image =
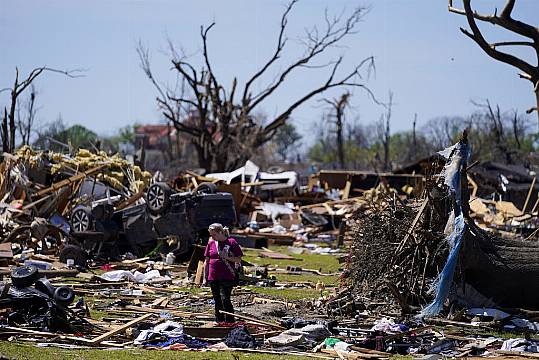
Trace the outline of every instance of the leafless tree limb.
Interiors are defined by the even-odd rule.
[[[532,39],[535,41],[539,40],[539,34],[537,28],[514,19],[510,16],[514,7],[515,0],[508,0],[499,16],[497,16],[497,12],[492,15],[482,15],[467,8],[466,4],[467,2],[469,7],[470,0],[463,0],[464,5],[464,9],[460,9],[453,7],[453,0],[448,0],[449,4],[448,8],[450,12],[466,16],[469,15],[478,20],[491,23],[491,24],[500,26],[510,31]]]
[[[35,88],[34,84],[31,84],[29,97],[25,103],[23,103],[24,109],[25,110],[24,114],[21,114],[21,104],[19,103],[17,107],[17,127],[19,134],[21,138],[22,145],[29,145],[30,138],[33,127],[34,122],[36,115],[37,109],[35,105],[38,92]]]
[[[515,0],[507,0],[500,14],[495,11],[493,15],[482,15],[473,10],[471,4],[471,0],[462,0],[464,9],[460,9],[453,6],[453,0],[448,0],[448,9],[450,12],[466,16],[471,31],[461,28],[461,32],[470,38],[479,45],[482,50],[491,57],[499,61],[513,66],[519,69],[521,72],[519,76],[532,82],[536,98],[536,106],[530,109],[536,109],[539,105],[539,92],[537,89],[539,82],[539,66],[534,66],[527,62],[513,55],[497,50],[498,47],[505,46],[531,46],[535,51],[537,60],[539,63],[539,28],[514,19],[511,17],[515,4]],[[510,41],[490,43],[485,39],[478,26],[476,20],[490,23],[499,26],[516,34],[529,38],[533,42],[517,41]]]
[[[372,100],[378,104],[380,104],[370,89],[364,85],[353,81],[354,77],[361,78],[360,70],[363,65],[367,63],[371,66],[374,62],[374,58],[370,57],[365,59],[350,73],[339,81],[334,82],[333,79],[338,68],[342,61],[342,58],[335,62],[331,73],[326,82],[318,88],[313,90],[302,97],[295,102],[279,115],[269,124],[264,129],[264,135],[269,135],[280,126],[285,123],[288,118],[293,111],[302,104],[314,96],[323,92],[331,88],[343,86],[355,87],[359,87],[363,89],[371,96]],[[271,137],[263,139],[262,143],[268,142]]]
[[[287,40],[285,36],[285,32],[288,21],[288,16],[293,7],[299,0],[292,0],[287,6],[281,18],[280,27],[276,49],[274,53],[270,59],[265,63],[259,71],[258,71],[246,82],[243,93],[243,99],[250,97],[249,93],[249,89],[253,82],[266,72],[266,71],[273,63],[279,59],[282,52],[286,44]]]
[[[345,111],[349,103],[349,99],[352,93],[348,92],[343,93],[339,98],[335,98],[330,100],[325,98],[320,100],[329,105],[333,113],[327,116],[334,118],[335,129],[337,146],[337,153],[341,170],[345,168],[344,142],[343,135],[343,127],[345,119]]]
[[[492,47],[495,49],[496,47],[507,46],[528,46],[533,47],[536,45],[532,42],[516,41],[505,41],[507,42],[502,42],[492,43],[491,46]]]
[[[299,67],[306,65],[315,58],[326,50],[327,48],[336,44],[346,36],[352,34],[355,27],[359,22],[363,16],[365,9],[361,7],[357,7],[353,12],[342,25],[340,17],[326,22],[326,28],[322,36],[316,27],[311,30],[306,32],[307,42],[307,46],[306,53],[296,61],[287,67],[280,75],[277,81],[255,96],[249,108],[253,109],[276,90],[286,79],[290,73]]]
[[[11,92],[9,111],[5,107],[2,122],[2,129],[1,133],[3,152],[13,152],[15,149],[16,135],[16,123],[15,119],[17,110],[17,101],[19,96],[31,85],[34,80],[44,72],[52,72],[62,74],[71,78],[75,78],[84,76],[82,73],[85,69],[66,70],[62,70],[51,68],[47,66],[43,66],[38,68],[34,68],[24,80],[20,81],[19,76],[19,69],[16,67],[14,85],[7,89]]]

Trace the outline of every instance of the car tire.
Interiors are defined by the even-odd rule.
[[[91,230],[93,222],[93,218],[92,211],[89,207],[85,206],[78,206],[72,211],[70,219],[71,230],[74,232],[85,232]]]
[[[33,285],[39,276],[37,267],[33,266],[21,266],[16,268],[12,271],[11,276],[12,284],[17,288],[24,288]]]
[[[211,194],[213,194],[217,192],[217,186],[213,183],[207,182],[203,182],[197,186],[195,190],[195,192]]]
[[[60,305],[66,307],[72,303],[75,297],[75,294],[73,289],[67,286],[61,286],[56,288],[53,295],[53,299]]]
[[[156,182],[149,187],[146,193],[145,199],[147,207],[150,213],[154,215],[159,215],[165,212],[170,206],[170,196],[172,192],[170,188],[166,183]]]
[[[59,258],[60,262],[67,263],[67,259],[73,259],[75,265],[85,268],[87,267],[87,262],[88,258],[86,252],[80,247],[76,245],[67,245],[60,251]]]

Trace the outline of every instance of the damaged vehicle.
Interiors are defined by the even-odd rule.
[[[79,317],[69,307],[73,302],[75,298],[74,290],[68,286],[55,286],[45,277],[41,275],[35,266],[21,266],[14,269],[11,273],[12,284],[6,283],[0,283],[1,290],[0,309],[11,309],[1,320],[4,325],[17,327],[26,326],[44,331],[59,331],[66,332],[87,331],[91,329],[91,325]]]
[[[195,243],[205,243],[208,237],[207,228],[211,223],[218,222],[226,226],[233,226],[236,221],[236,216],[232,194],[217,191],[213,183],[202,183],[194,191],[184,192],[175,192],[166,183],[154,182],[145,193],[145,202],[122,209],[117,210],[107,201],[111,194],[104,190],[98,195],[93,188],[91,196],[96,199],[91,206],[79,205],[72,211],[70,219],[71,234],[86,252],[92,253],[97,257],[106,254],[110,257],[117,257],[128,252],[138,257],[172,252],[176,256],[183,256],[188,254]]]

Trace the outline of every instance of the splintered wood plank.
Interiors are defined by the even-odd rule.
[[[204,261],[199,260],[198,264],[197,265],[197,269],[195,277],[195,285],[201,285],[203,281],[204,271]]]
[[[148,313],[129,322],[117,328],[99,336],[91,340],[90,343],[95,344],[96,344],[100,343],[109,338],[117,334],[122,332],[136,324],[146,320],[147,319],[153,316],[154,316],[154,314]]]
[[[345,200],[349,198],[350,193],[352,184],[350,180],[348,180],[347,179],[346,184],[343,190],[342,199]]]

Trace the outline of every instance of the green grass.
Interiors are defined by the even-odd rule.
[[[284,260],[258,257],[260,250],[250,249],[244,249],[244,259],[253,264],[260,266],[267,266],[285,269],[287,265],[297,266],[306,269],[310,269],[319,270],[324,273],[338,273],[339,265],[337,258],[331,255],[309,254],[294,255],[288,253],[288,247],[284,246],[272,246],[270,249],[277,252],[289,255],[298,260]],[[262,295],[267,295],[282,299],[292,300],[305,299],[315,299],[320,296],[320,292],[313,289],[304,288],[298,289],[283,289],[256,287],[249,287],[255,292]],[[278,282],[289,282],[294,283],[309,282],[315,284],[319,281],[329,286],[339,286],[338,275],[326,276],[321,276],[314,274],[305,273],[295,274],[286,274],[275,272],[270,272],[270,275],[275,277]]]
[[[338,272],[339,268],[337,257],[331,255],[311,254],[303,254],[299,255],[289,254],[287,251],[287,247],[283,246],[274,246],[269,249],[280,253],[289,255],[298,260],[285,260],[265,258],[259,257],[258,254],[261,250],[249,249],[245,249],[243,259],[251,263],[262,266],[263,265],[270,265],[285,269],[287,265],[292,265],[307,269],[319,270],[324,273],[333,273]]]
[[[94,308],[90,307],[90,318],[94,320],[101,320],[105,317],[109,317],[110,315],[110,313],[106,311],[93,309]]]
[[[335,286],[339,286],[338,276],[320,276],[315,274],[309,275],[311,274],[301,274],[297,275],[291,274],[286,274],[272,273],[278,281],[293,282],[309,282],[314,283],[321,282],[327,285]]]
[[[178,293],[185,293],[193,295],[211,295],[211,290],[208,288],[192,286],[186,286],[188,287],[183,287],[179,288]]]
[[[282,300],[288,300],[292,301],[294,300],[309,299],[307,300],[318,299],[320,296],[320,292],[315,289],[301,288],[296,289],[288,288],[281,289],[273,287],[253,287],[249,286],[251,287],[247,287],[258,294],[263,295],[270,296]]]
[[[167,350],[164,351],[135,349],[129,350],[76,349],[46,348],[38,348],[27,343],[21,343],[4,341],[0,341],[0,354],[12,359],[45,360],[66,360],[81,359],[86,360],[109,359],[129,360],[136,359],[157,360],[180,359],[226,359],[233,360],[238,358],[241,359],[262,360],[271,359],[309,359],[306,357],[283,355],[261,354],[236,352],[197,352],[193,351],[187,352]]]

